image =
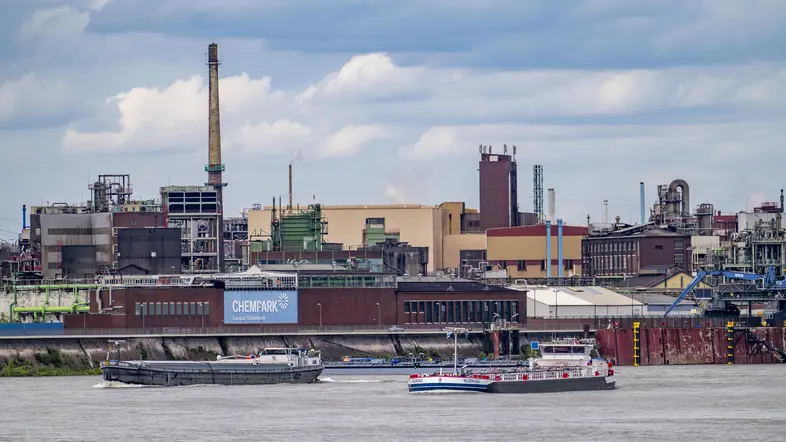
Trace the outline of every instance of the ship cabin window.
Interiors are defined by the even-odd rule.
[[[182,303],[178,302],[176,304],[176,314],[179,315],[183,315]]]
[[[263,349],[262,354],[263,355],[285,355],[290,354],[290,353],[289,349]]]
[[[205,316],[209,316],[210,315],[209,302],[204,302],[203,305],[203,312]]]
[[[566,346],[543,346],[541,351],[545,354],[584,354],[586,349],[582,346],[572,346],[568,345]]]
[[[196,303],[194,302],[190,302],[190,314],[191,316],[195,316],[196,314]]]

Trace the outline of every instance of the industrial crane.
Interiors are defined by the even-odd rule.
[[[766,275],[761,275],[753,273],[736,272],[723,270],[700,271],[696,276],[680,294],[669,308],[665,312],[664,317],[668,316],[670,312],[678,306],[680,302],[690,294],[703,279],[709,276],[721,276],[730,279],[746,280],[755,282],[757,289],[763,292],[769,292],[786,289],[786,281],[776,278],[775,273],[775,267],[769,266]]]

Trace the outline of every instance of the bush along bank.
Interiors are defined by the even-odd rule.
[[[34,354],[37,364],[35,365],[28,361],[17,357],[7,361],[5,365],[0,368],[0,377],[20,377],[43,376],[68,376],[91,375],[101,375],[100,368],[77,368],[67,366],[63,357],[60,351],[56,349],[48,349],[46,352]]]

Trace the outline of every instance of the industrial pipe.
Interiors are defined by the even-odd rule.
[[[555,189],[550,187],[547,191],[548,195],[548,199],[547,201],[548,205],[547,212],[547,220],[552,224],[555,220]]]
[[[545,224],[546,232],[546,278],[551,278],[551,221],[547,219]]]
[[[25,230],[27,227],[27,223],[26,225],[27,218],[26,214],[27,212],[26,205],[23,205],[22,208],[22,215],[23,221],[22,226],[22,230]]]
[[[646,223],[645,214],[645,186],[644,182],[640,182],[640,214],[641,224],[645,224]]]
[[[13,301],[9,307],[9,321],[13,322],[17,322],[16,321],[14,317],[14,309],[17,304],[17,291],[16,287],[13,287],[12,290],[14,299]]]
[[[558,236],[558,277],[563,278],[563,222],[562,218],[557,220]]]

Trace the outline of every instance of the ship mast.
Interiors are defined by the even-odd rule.
[[[453,327],[449,327],[444,329],[447,333],[447,338],[453,336],[454,340],[454,353],[453,357],[454,367],[454,374],[458,374],[457,363],[457,341],[459,333],[465,333],[467,338],[470,330],[466,328]]]

